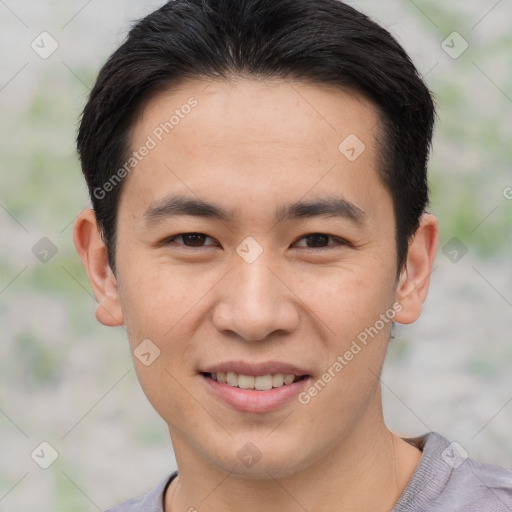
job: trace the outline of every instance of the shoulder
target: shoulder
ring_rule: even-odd
[[[163,480],[154,488],[143,495],[133,498],[105,511],[107,512],[163,512],[163,499],[165,491],[177,474],[177,470],[168,477]]]
[[[460,444],[450,441],[438,433],[433,432],[408,441],[422,449],[423,454],[420,462],[393,511],[394,512],[410,512],[414,511],[433,512],[501,512],[512,511],[512,470],[480,462],[471,458]]]
[[[508,469],[489,464],[485,464],[471,458],[462,458],[459,465],[453,468],[446,486],[440,498],[443,502],[448,503],[452,502],[458,505],[457,510],[491,512],[512,511],[512,469]]]

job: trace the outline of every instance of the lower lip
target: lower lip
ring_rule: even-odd
[[[261,413],[269,412],[275,410],[289,402],[299,394],[307,385],[310,378],[305,378],[290,384],[264,391],[252,390],[247,390],[231,386],[227,384],[219,382],[201,374],[200,376],[203,380],[211,392],[227,404],[242,412]]]

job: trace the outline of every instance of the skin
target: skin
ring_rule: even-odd
[[[436,218],[425,213],[409,247],[406,265],[397,277],[392,199],[376,171],[377,112],[365,98],[325,86],[239,78],[228,81],[192,81],[152,99],[132,127],[131,148],[140,148],[154,129],[193,95],[199,104],[139,163],[126,179],[118,207],[117,272],[112,274],[92,210],[80,211],[74,226],[74,243],[87,271],[98,304],[96,318],[105,325],[126,325],[132,351],[147,337],[160,348],[160,356],[147,367],[134,356],[134,364],[145,395],[168,425],[180,473],[165,495],[165,511],[294,511],[344,511],[384,511],[392,509],[420,460],[421,452],[388,430],[383,419],[379,378],[390,332],[391,321],[306,406],[295,400],[269,413],[243,413],[212,397],[198,371],[207,365],[228,360],[283,361],[306,367],[314,382],[349,348],[352,341],[397,302],[401,308],[393,321],[406,324],[417,320],[426,295],[437,243]],[[360,224],[347,218],[323,217],[274,222],[274,208],[292,202],[335,194],[365,212]],[[233,211],[229,221],[188,216],[165,217],[153,225],[144,220],[144,211],[168,195],[177,192],[212,202]],[[349,161],[337,148],[349,134],[356,134],[367,148],[355,161]],[[250,235],[264,250],[254,262],[248,264],[235,250]],[[261,452],[261,460],[248,468],[236,454],[249,441]],[[323,241],[315,252],[305,235],[322,233],[348,241],[338,246],[332,238]],[[207,234],[201,246],[179,237],[172,243],[162,243],[167,237],[184,233]]]

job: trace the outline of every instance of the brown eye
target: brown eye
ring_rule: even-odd
[[[300,247],[304,247],[312,249],[322,249],[332,247],[336,247],[344,245],[347,245],[347,242],[340,238],[325,234],[321,233],[314,233],[303,236],[298,240],[305,240],[307,244],[303,245],[299,244]],[[334,243],[329,244],[329,240],[333,240]]]
[[[211,238],[206,235],[201,233],[183,233],[168,238],[162,243],[165,245],[172,245],[170,244],[182,245],[186,247],[204,247],[205,240]],[[175,241],[181,239],[183,243]],[[213,244],[205,244],[208,245],[215,245]]]

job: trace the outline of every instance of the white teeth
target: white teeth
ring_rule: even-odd
[[[255,380],[254,376],[252,376],[238,375],[238,387],[242,389],[254,389],[255,384]]]
[[[290,384],[294,382],[296,378],[296,376],[292,374],[269,374],[257,377],[238,374],[231,372],[216,372],[210,375],[212,379],[222,383],[225,383],[233,387],[238,387],[242,389],[254,389],[262,391],[268,390]]]
[[[235,373],[231,372],[227,372],[226,375],[226,383],[231,386],[237,387],[238,385],[238,377]]]
[[[284,383],[284,375],[280,373],[272,376],[272,386],[275,387],[279,387],[283,385]]]
[[[272,389],[272,384],[273,382],[272,375],[266,375],[262,376],[257,376],[255,379],[255,389],[258,390],[262,391]]]
[[[293,376],[295,375],[284,375],[284,384],[289,384],[293,383],[295,377]]]

